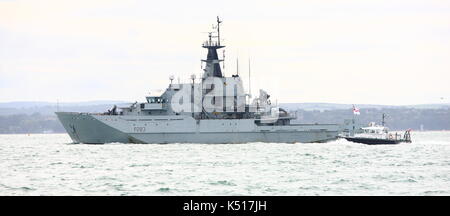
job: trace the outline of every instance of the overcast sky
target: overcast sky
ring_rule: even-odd
[[[226,46],[225,75],[236,74],[236,58],[239,57],[240,74],[248,86],[248,59],[251,58],[252,78],[252,93],[261,88],[266,89],[279,102],[311,102],[393,104],[450,103],[450,1],[438,0],[346,0],[244,1],[240,0],[212,1],[172,1],[56,0],[0,0],[0,102],[17,101],[53,101],[68,102],[98,100],[109,100],[142,101],[149,91],[166,88],[171,74],[186,82],[191,74],[201,74],[200,59],[206,58],[206,50],[200,47],[218,14],[223,20],[221,31]]]

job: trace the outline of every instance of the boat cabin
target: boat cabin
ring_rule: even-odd
[[[372,126],[374,127],[367,127],[361,128],[363,132],[363,133],[370,134],[383,134],[388,133],[388,128],[384,127],[376,126]]]
[[[355,134],[355,137],[374,138],[379,139],[387,139],[389,136],[389,130],[388,128],[383,126],[377,125],[373,122],[371,122],[368,127],[362,127],[360,133]]]

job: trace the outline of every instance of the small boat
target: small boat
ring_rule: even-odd
[[[410,129],[406,130],[403,134],[398,132],[394,133],[390,133],[388,128],[384,126],[384,120],[385,114],[383,114],[383,118],[382,125],[377,125],[373,122],[369,123],[368,127],[362,127],[358,132],[351,135],[349,134],[340,136],[340,137],[352,142],[367,144],[371,145],[386,144],[398,144],[403,142],[411,143],[411,138]]]

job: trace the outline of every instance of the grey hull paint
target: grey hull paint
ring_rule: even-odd
[[[123,143],[153,143],[157,144],[174,143],[199,143],[218,144],[258,142],[285,143],[295,143],[324,142],[336,139],[338,135],[339,130],[337,125],[303,125],[283,126],[283,128],[293,128],[302,129],[299,131],[250,131],[240,132],[236,131],[230,132],[201,132],[197,131],[193,132],[171,132],[145,133],[138,133],[124,132],[101,121],[91,114],[85,113],[63,112],[57,112],[56,114],[74,143],[81,143],[96,144],[116,142]]]
[[[299,132],[273,133],[261,132],[257,133],[235,132],[230,133],[187,133],[183,134],[177,133],[155,134],[132,134],[132,136],[147,143],[206,143],[210,144],[233,143],[263,142],[278,143],[295,143],[300,142],[304,143],[315,142],[324,142],[335,139],[334,132]]]
[[[116,142],[126,143],[133,142],[128,135],[116,129],[109,126],[87,114],[76,113],[56,112],[57,115],[60,121],[75,144],[76,143],[85,143],[96,144]]]

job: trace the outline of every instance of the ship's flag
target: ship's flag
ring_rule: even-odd
[[[353,114],[356,115],[360,115],[360,111],[358,107],[357,109],[353,104]]]

